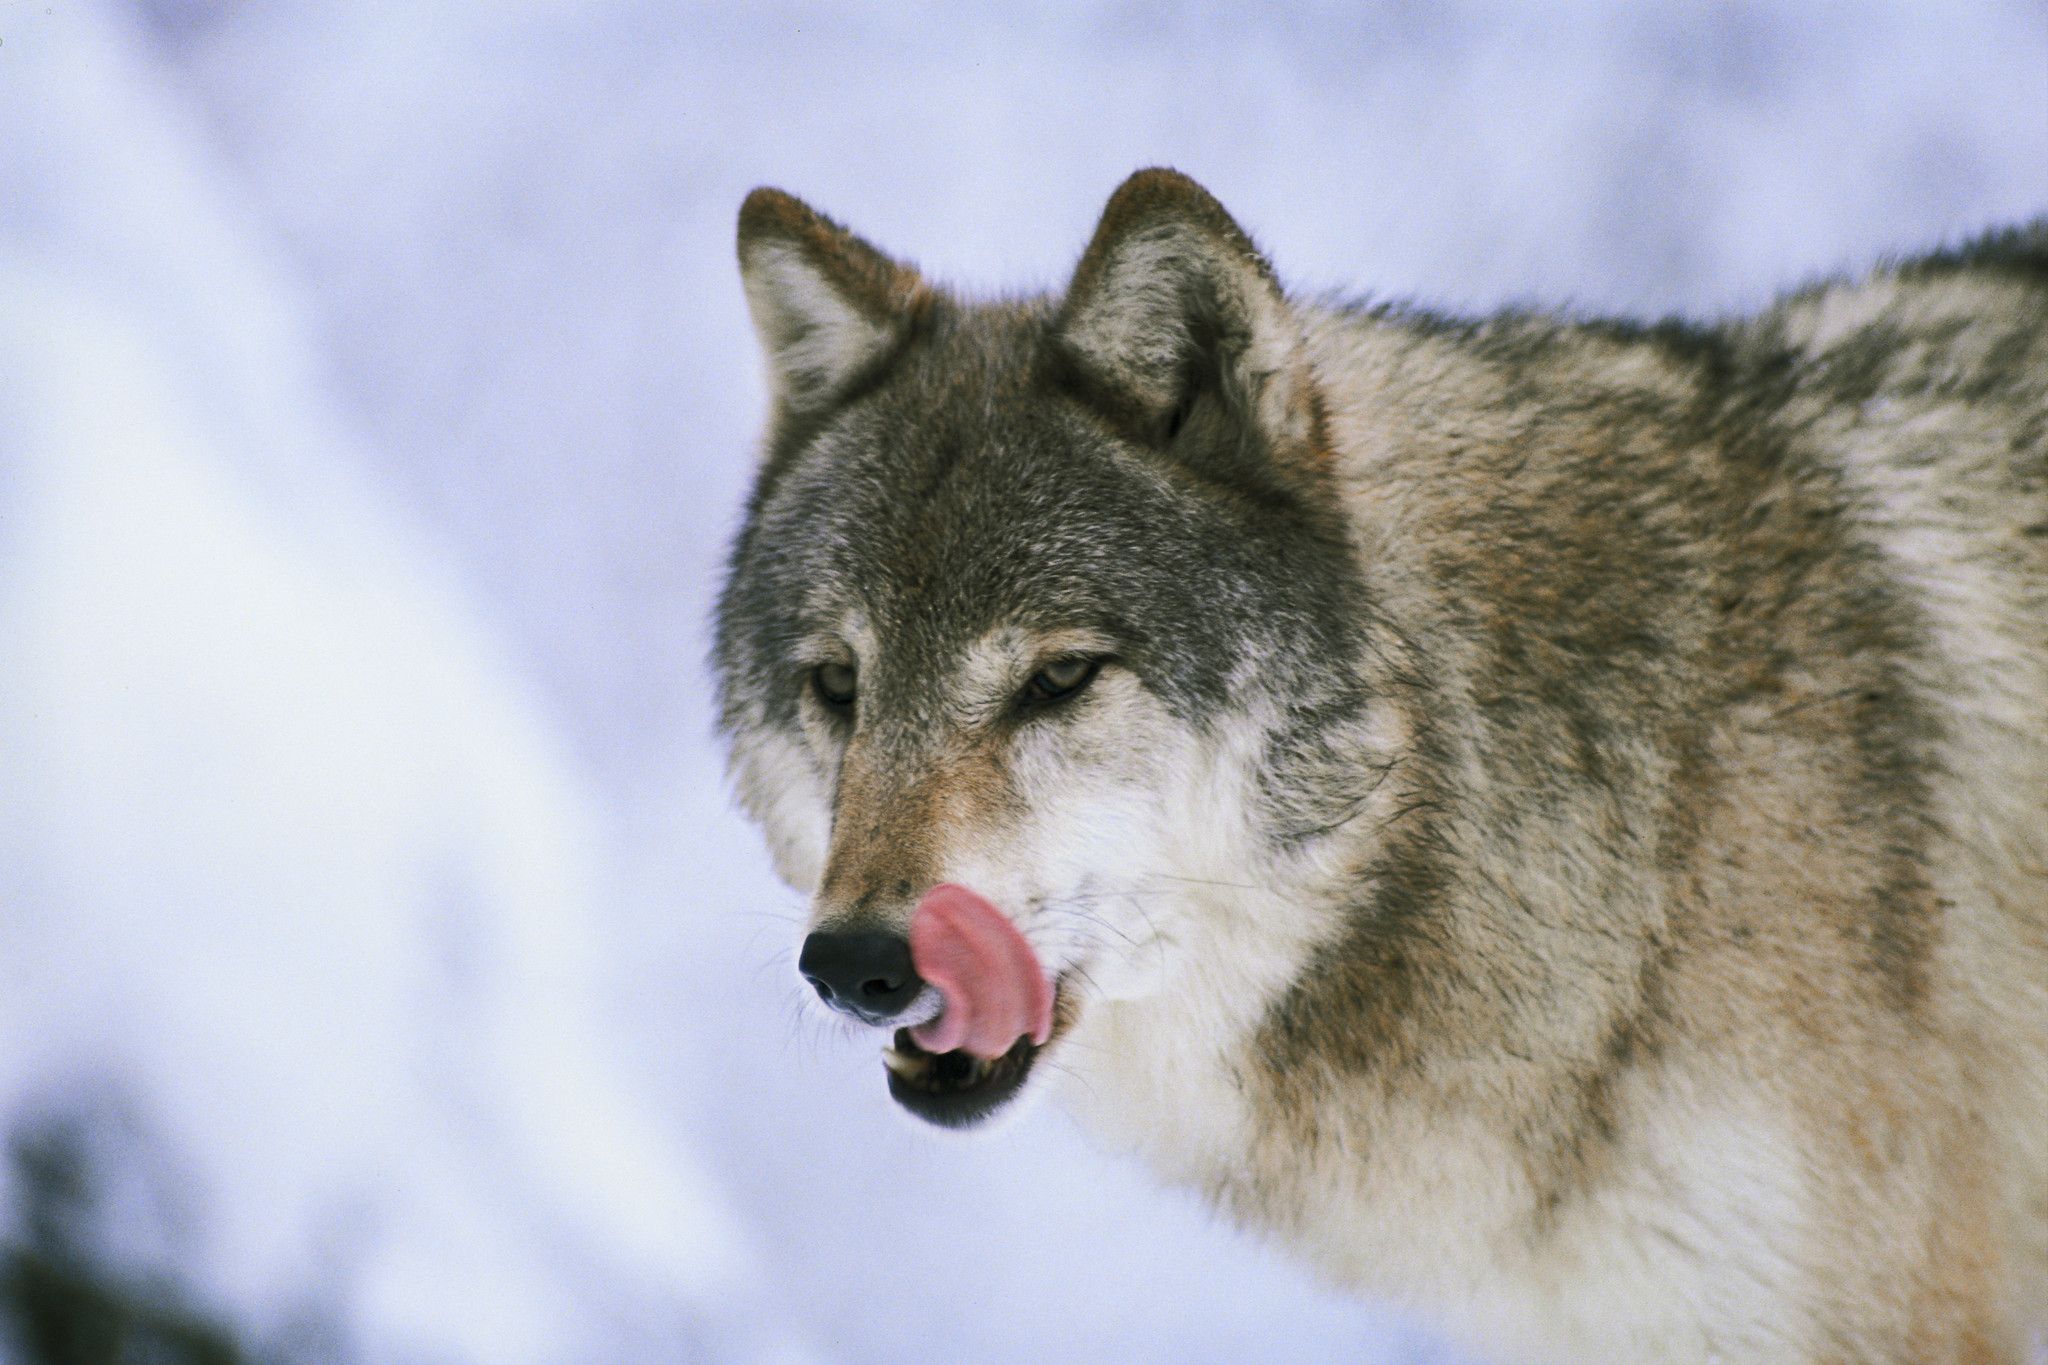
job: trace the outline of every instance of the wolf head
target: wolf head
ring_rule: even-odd
[[[1217,955],[1259,958],[1258,905],[1321,866],[1325,839],[1370,797],[1357,756],[1371,706],[1360,668],[1368,619],[1325,434],[1325,416],[1296,316],[1264,258],[1212,197],[1179,173],[1149,169],[1115,191],[1063,297],[980,304],[962,302],[790,196],[761,188],[741,208],[737,241],[746,294],[767,358],[773,405],[758,479],[720,604],[715,666],[739,799],[766,830],[780,875],[814,900],[799,967],[821,997],[853,1018],[894,1032],[886,1057],[892,1092],[911,1112],[946,1126],[972,1125],[1007,1104],[1063,1045],[1092,1021],[1173,990],[1182,1001],[1234,991]]]

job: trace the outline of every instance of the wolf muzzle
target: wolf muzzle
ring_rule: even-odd
[[[1016,925],[990,900],[963,886],[947,883],[930,888],[918,902],[906,936],[876,929],[819,931],[809,934],[799,955],[798,970],[827,1004],[863,1023],[896,1029],[883,1053],[892,1097],[914,1114],[941,1127],[967,1127],[979,1122],[1015,1098],[1053,1032],[1057,987]]]

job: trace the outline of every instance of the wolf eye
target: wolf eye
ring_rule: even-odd
[[[1029,703],[1043,703],[1061,700],[1078,692],[1090,682],[1098,670],[1099,660],[1080,658],[1070,658],[1056,661],[1048,665],[1033,676],[1026,685],[1024,696]]]
[[[812,673],[813,689],[824,704],[834,709],[845,709],[854,702],[857,688],[857,674],[853,667],[837,663],[819,665]]]

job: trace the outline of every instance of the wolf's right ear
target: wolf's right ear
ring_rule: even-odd
[[[929,293],[914,267],[894,261],[846,229],[779,190],[763,187],[749,193],[738,217],[737,246],[742,279],[752,317],[767,358],[773,399],[784,412],[799,413],[821,409],[844,391],[849,382],[892,351],[903,338]]]

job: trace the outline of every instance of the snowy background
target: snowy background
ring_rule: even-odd
[[[1057,286],[1115,183],[1139,165],[1175,164],[1217,193],[1296,287],[1410,297],[1459,311],[1532,301],[1631,314],[1745,310],[1810,277],[2048,211],[2048,6],[2015,5],[1037,5],[967,16],[958,5],[784,5],[0,0],[0,1141],[0,1292],[13,1360],[50,1352],[51,1304],[108,1305],[177,1360],[222,1342],[251,1359],[534,1365],[567,1360],[1359,1361],[1455,1358],[1394,1308],[1343,1302],[1137,1172],[1095,1156],[1053,1112],[983,1142],[940,1141],[892,1113],[873,1049],[808,1013],[791,968],[800,909],[726,805],[709,728],[706,610],[747,481],[763,393],[732,260],[732,216],[748,187],[781,185],[942,279],[990,290]]]

